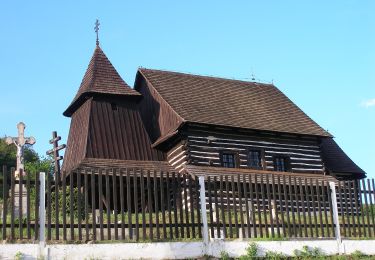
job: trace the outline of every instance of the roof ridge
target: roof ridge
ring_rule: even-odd
[[[142,70],[160,72],[171,73],[175,74],[188,76],[191,77],[198,77],[208,79],[223,80],[233,82],[239,82],[247,84],[260,85],[277,87],[274,84],[270,83],[265,83],[241,80],[239,79],[233,79],[217,76],[207,75],[195,74],[188,72],[182,72],[170,70],[155,69],[151,69],[142,67],[139,67],[138,70]]]

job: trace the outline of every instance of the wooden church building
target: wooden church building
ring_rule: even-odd
[[[101,47],[97,45],[81,84],[75,97],[63,114],[71,118],[71,122],[63,166],[63,170],[68,174],[76,170],[85,169],[136,168],[153,171],[176,172],[188,175],[242,174],[251,173],[266,174],[275,173],[346,179],[358,179],[366,177],[366,173],[351,160],[337,144],[331,135],[309,117],[274,85],[259,83],[141,68],[137,72],[134,88],[130,87],[121,77],[104,53]]]

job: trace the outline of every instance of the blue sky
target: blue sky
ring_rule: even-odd
[[[26,133],[37,138],[36,151],[43,155],[48,148],[52,130],[57,130],[65,142],[68,134],[70,120],[61,115],[76,93],[95,47],[94,23],[96,18],[101,19],[100,40],[102,48],[120,74],[129,85],[133,85],[136,71],[139,66],[246,80],[250,80],[253,73],[260,82],[272,82],[319,124],[335,136],[338,143],[351,158],[371,176],[375,178],[375,119],[375,28],[375,1],[342,1],[131,1],[1,1],[0,6],[0,88],[1,92],[0,107],[0,135],[16,135],[16,123],[23,120],[27,126]]]

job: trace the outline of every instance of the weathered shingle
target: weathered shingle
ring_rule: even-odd
[[[69,106],[64,113],[65,116],[70,116],[81,103],[88,94],[100,94],[121,95],[140,96],[140,93],[130,88],[128,84],[123,80],[99,46],[97,46],[91,59],[89,65],[82,81],[79,89],[71,104]]]
[[[289,133],[319,136],[331,136],[328,132],[323,129],[309,117],[278,89],[273,85],[211,77],[193,75],[181,73],[140,68],[139,71],[178,115],[188,122],[192,122],[233,127]]]

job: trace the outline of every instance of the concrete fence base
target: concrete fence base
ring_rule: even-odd
[[[108,244],[56,245],[46,245],[43,250],[44,256],[40,256],[40,248],[39,244],[4,244],[0,245],[0,259],[14,259],[18,256],[22,259],[115,259],[175,259],[198,258],[207,255],[219,257],[222,252],[226,252],[232,257],[238,257],[245,254],[249,243],[245,241],[228,241],[216,240],[208,243],[206,247],[203,242],[174,242],[152,243],[120,243]],[[259,256],[264,256],[267,251],[279,252],[289,256],[293,256],[293,250],[300,250],[305,246],[311,248],[318,247],[325,255],[333,255],[341,253],[346,254],[350,254],[357,250],[369,255],[375,255],[375,240],[343,240],[341,244],[334,240],[297,240],[295,241],[254,241],[258,245],[258,249]]]

